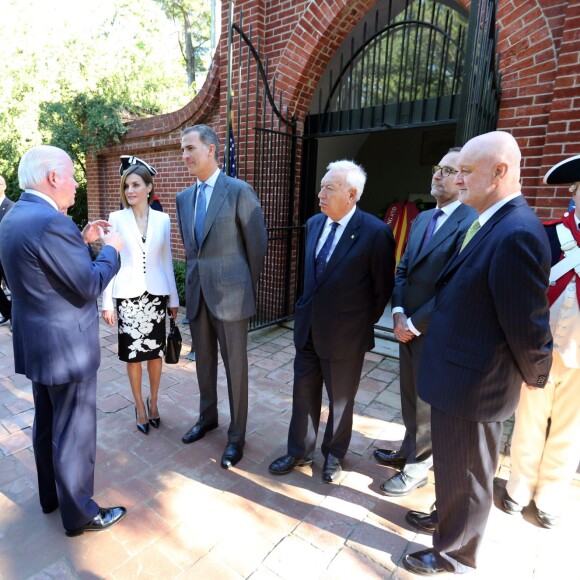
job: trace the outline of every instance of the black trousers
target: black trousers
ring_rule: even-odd
[[[352,433],[354,403],[359,384],[364,358],[364,352],[347,359],[332,360],[319,358],[310,337],[304,349],[297,349],[294,364],[293,406],[288,439],[288,453],[296,457],[313,457],[321,413],[323,382],[326,387],[329,400],[329,416],[321,448],[324,457],[331,455],[339,459],[344,458],[348,449]]]

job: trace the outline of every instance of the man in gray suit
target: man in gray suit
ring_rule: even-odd
[[[227,377],[231,421],[228,431],[228,443],[221,459],[221,465],[225,470],[235,465],[243,457],[248,403],[248,381],[247,336],[249,318],[256,313],[255,294],[267,247],[267,235],[260,203],[252,187],[243,181],[225,176],[218,167],[219,142],[214,131],[205,125],[197,125],[184,130],[182,134],[182,158],[190,174],[197,177],[197,183],[177,194],[176,202],[177,216],[187,259],[186,308],[196,348],[197,374],[200,391],[200,415],[197,423],[183,436],[182,441],[187,444],[198,440],[218,426],[217,393],[217,347],[219,343]]]
[[[459,187],[453,182],[458,170],[457,162],[461,148],[452,148],[432,170],[431,194],[436,200],[436,208],[421,213],[414,221],[405,251],[397,268],[395,286],[392,298],[392,307],[395,337],[401,342],[399,348],[402,416],[406,430],[403,442],[399,450],[375,449],[374,456],[381,464],[402,469],[381,486],[382,494],[394,497],[404,496],[427,484],[427,473],[432,465],[430,406],[417,397],[416,380],[419,370],[425,335],[428,329],[434,302],[436,278],[459,247],[468,228],[477,216],[474,209],[458,202]],[[428,520],[429,515],[418,512],[409,516],[420,518],[412,523],[422,529],[435,525]]]

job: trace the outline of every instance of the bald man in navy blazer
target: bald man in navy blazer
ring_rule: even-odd
[[[306,253],[304,290],[295,308],[294,339],[296,349],[292,416],[289,429],[287,454],[274,461],[269,467],[271,474],[280,475],[290,472],[294,467],[312,464],[321,411],[323,381],[329,397],[329,415],[321,448],[324,459],[322,478],[325,483],[333,483],[342,473],[342,461],[348,449],[352,433],[354,401],[359,384],[365,353],[374,347],[374,324],[379,320],[391,296],[394,284],[394,239],[390,227],[377,218],[358,209],[356,204],[362,194],[366,179],[365,171],[353,162],[344,160],[330,164],[321,184],[319,196],[322,213],[311,218],[306,225]]]
[[[100,361],[97,298],[119,268],[118,251],[124,242],[117,232],[104,233],[99,228],[109,226],[105,221],[92,222],[80,233],[76,225],[62,213],[74,203],[77,184],[71,159],[63,150],[49,146],[38,146],[29,150],[21,159],[18,172],[21,187],[26,190],[0,225],[0,255],[12,293],[13,340],[15,371],[31,379],[35,410],[33,432],[33,445],[38,477],[40,502],[43,512],[48,514],[59,508],[63,524],[68,536],[106,529],[124,517],[126,511],[123,507],[100,508],[92,498],[96,449],[96,374]],[[93,243],[101,235],[104,245],[97,259],[92,262],[86,243]]]
[[[462,247],[439,275],[429,331],[426,336],[418,383],[418,395],[431,406],[432,443],[435,480],[437,523],[433,539],[433,548],[404,556],[403,566],[414,573],[428,575],[450,572],[463,573],[474,569],[493,499],[493,481],[497,466],[504,419],[511,417],[518,403],[522,382],[536,388],[545,387],[551,364],[552,339],[550,331],[547,292],[550,267],[550,247],[543,226],[521,194],[520,179],[521,154],[515,139],[508,133],[497,131],[473,138],[463,147],[458,159],[459,171],[456,177],[461,202],[474,207],[479,217],[467,232]]]

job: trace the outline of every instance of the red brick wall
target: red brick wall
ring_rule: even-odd
[[[580,35],[580,0],[499,0],[498,20],[500,63],[503,79],[503,91],[498,128],[513,133],[522,147],[524,192],[541,217],[557,216],[568,203],[570,195],[565,187],[544,187],[540,181],[548,168],[566,156],[580,153],[580,82],[579,73]],[[284,91],[285,100],[302,123],[305,117],[319,78],[335,51],[362,16],[376,4],[375,0],[322,0],[315,2],[299,0],[237,0],[235,21],[243,9],[243,28],[247,31],[252,24],[252,39],[268,57],[270,83],[275,77],[277,87]],[[225,134],[225,97],[227,48],[226,37],[228,3],[223,2],[222,37],[208,79],[199,95],[181,110],[133,123],[120,144],[107,148],[88,163],[89,215],[91,219],[106,216],[118,207],[118,158],[122,153],[142,156],[159,170],[155,183],[163,205],[173,218],[174,257],[184,258],[174,217],[174,195],[192,182],[181,163],[179,134],[183,127],[202,122],[213,126],[223,141]],[[461,0],[467,8],[470,2]],[[234,44],[234,58],[238,51]]]

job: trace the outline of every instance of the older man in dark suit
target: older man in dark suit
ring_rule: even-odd
[[[249,318],[256,313],[255,295],[267,248],[267,234],[260,202],[251,186],[243,181],[226,176],[217,166],[219,144],[215,131],[204,125],[197,125],[184,130],[182,134],[182,154],[184,162],[191,175],[198,178],[196,184],[180,192],[176,199],[177,215],[187,259],[186,306],[196,350],[197,374],[200,391],[200,415],[197,423],[183,436],[182,441],[187,444],[198,440],[218,426],[217,393],[217,348],[218,342],[226,371],[230,406],[230,425],[228,431],[228,443],[222,456],[221,465],[224,469],[234,466],[243,457],[248,406],[248,380],[247,335]]]
[[[461,250],[448,264],[439,277],[431,322],[426,339],[418,382],[418,395],[432,407],[432,437],[438,524],[434,533],[433,548],[405,556],[402,563],[409,571],[424,575],[452,572],[463,573],[476,568],[476,559],[492,504],[494,475],[497,467],[503,421],[511,416],[517,406],[522,382],[534,387],[544,387],[550,370],[552,342],[549,324],[547,291],[550,266],[550,248],[544,228],[520,192],[520,150],[514,138],[506,132],[495,131],[472,139],[463,148],[459,157],[459,172],[456,177],[460,201],[473,207],[479,215],[466,234]]]
[[[377,218],[358,209],[356,205],[363,191],[367,175],[361,167],[350,161],[339,161],[330,164],[322,181],[319,195],[321,212],[306,223],[306,254],[304,291],[296,305],[294,329],[295,347],[293,407],[288,438],[288,452],[270,465],[270,472],[277,475],[288,473],[295,467],[312,464],[321,411],[323,381],[329,397],[329,415],[321,450],[325,459],[322,476],[324,483],[336,481],[342,471],[341,463],[348,449],[352,432],[354,399],[358,389],[365,352],[374,347],[374,324],[379,320],[390,298],[394,283],[394,239],[390,228]]]
[[[12,293],[13,346],[16,372],[27,376],[32,382],[35,409],[33,443],[38,476],[40,503],[44,513],[50,513],[59,507],[63,524],[68,536],[106,529],[124,517],[126,511],[123,507],[101,508],[92,500],[96,449],[96,374],[100,361],[97,298],[120,267],[117,254],[123,243],[121,236],[114,232],[106,234],[100,228],[109,226],[104,220],[90,223],[81,234],[73,222],[61,213],[74,204],[76,186],[73,163],[65,152],[55,147],[39,146],[31,149],[22,157],[18,170],[20,185],[24,190],[19,200],[0,225],[0,255]],[[100,233],[104,244],[98,258],[92,261],[86,245],[95,241]]]
[[[6,197],[5,193],[6,189],[6,182],[4,177],[0,174],[0,223],[9,210],[14,206],[15,202]],[[0,287],[0,325],[9,321],[11,317],[11,303],[6,296],[2,288]],[[0,261],[0,285],[1,285],[4,278],[4,272]]]
[[[402,415],[406,431],[400,450],[376,449],[373,455],[381,464],[402,469],[381,486],[381,492],[388,496],[404,496],[427,484],[427,473],[432,464],[431,421],[429,405],[417,397],[416,384],[424,343],[424,338],[429,326],[434,300],[436,279],[449,260],[459,248],[465,233],[477,215],[474,209],[458,202],[458,187],[454,182],[458,169],[458,159],[460,148],[452,148],[433,169],[431,192],[436,201],[436,208],[420,213],[414,221],[405,251],[397,269],[392,300],[392,307],[395,335],[399,342],[401,401]],[[411,522],[423,529],[433,525],[427,514],[417,513],[411,514]]]

